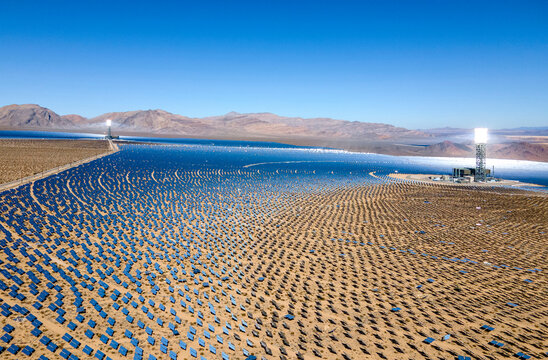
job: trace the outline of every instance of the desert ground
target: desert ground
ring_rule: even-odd
[[[10,139],[0,139],[0,184],[8,183],[15,180],[43,172],[43,171],[108,152],[109,148],[108,142],[103,140],[32,140]]]
[[[490,189],[410,182],[402,179],[364,177],[363,183],[346,186],[323,184],[319,191],[294,191],[302,178],[286,185],[263,186],[268,175],[253,168],[202,166],[184,169],[177,160],[186,149],[170,150],[166,147],[123,146],[121,151],[59,175],[0,194],[0,281],[0,342],[2,359],[197,359],[245,359],[249,354],[266,359],[457,359],[513,359],[517,353],[541,359],[546,355],[548,332],[547,278],[548,246],[548,200],[545,194],[505,188]]]

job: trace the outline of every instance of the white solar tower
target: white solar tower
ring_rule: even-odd
[[[488,135],[488,128],[474,128],[475,133],[476,155],[476,166],[474,178],[475,182],[486,182],[486,147]]]
[[[112,121],[109,119],[106,120],[107,132],[107,139],[112,139],[111,130]]]

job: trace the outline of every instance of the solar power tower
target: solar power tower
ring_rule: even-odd
[[[112,139],[111,130],[112,121],[109,119],[106,120],[107,132],[107,137],[105,138],[109,139]]]
[[[486,182],[486,149],[488,129],[486,128],[475,128],[476,159],[476,165],[474,177],[474,182]]]

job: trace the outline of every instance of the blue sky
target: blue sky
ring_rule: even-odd
[[[50,108],[60,114],[76,113],[91,117],[107,112],[158,108],[189,116],[217,115],[229,112],[273,112],[285,116],[328,117],[357,121],[382,122],[412,128],[453,126],[466,127],[484,126],[493,127],[548,126],[548,1],[482,1],[478,0],[382,1],[143,1],[43,1],[1,0],[0,8],[0,105],[34,103]]]

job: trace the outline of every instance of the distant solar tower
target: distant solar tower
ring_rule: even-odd
[[[486,128],[475,128],[476,159],[476,165],[474,179],[475,182],[486,182],[486,149],[488,129]]]
[[[112,139],[111,130],[112,121],[109,119],[106,120],[107,132],[107,139]]]

